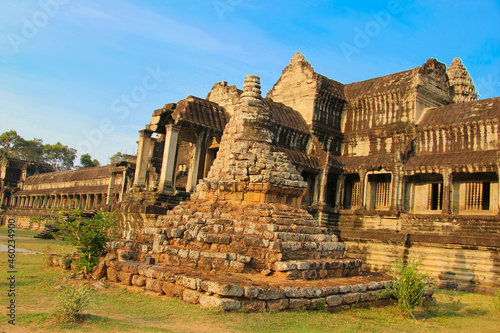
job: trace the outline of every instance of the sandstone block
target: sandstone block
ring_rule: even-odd
[[[107,267],[104,261],[101,261],[94,269],[92,275],[93,278],[97,280],[98,280],[106,276],[106,271]]]
[[[140,287],[144,287],[146,284],[146,280],[147,280],[144,276],[138,275],[133,275],[132,277],[132,281],[131,281],[134,286]]]
[[[201,306],[207,308],[221,308],[226,311],[233,311],[237,310],[241,308],[241,304],[242,303],[237,300],[221,298],[220,298],[212,296],[203,295],[203,293],[199,299],[199,301]]]
[[[339,293],[346,294],[344,293],[349,293],[351,290],[351,286],[349,285],[344,285],[339,287]]]
[[[234,272],[240,273],[244,271],[245,267],[245,264],[237,261],[230,261],[229,266],[230,270]]]
[[[178,275],[176,276],[175,277],[175,283],[187,288],[194,290],[198,290],[200,287],[202,280],[199,278],[190,277],[182,275]]]
[[[238,254],[236,260],[239,262],[246,264],[250,263],[251,259],[252,259],[251,256],[247,256]]]
[[[194,290],[189,289],[185,289],[182,294],[182,300],[190,303],[195,304],[199,302],[200,298],[203,294]]]
[[[244,296],[247,298],[257,298],[261,290],[262,289],[256,286],[244,286]]]
[[[241,300],[241,310],[242,310],[246,312],[261,312],[266,311],[266,303],[265,301],[253,300]]]
[[[233,296],[238,297],[244,295],[244,288],[233,284],[227,284],[219,282],[213,281],[202,281],[200,285],[201,289],[212,293],[223,296]]]
[[[155,292],[159,294],[163,294],[163,292],[162,285],[163,287],[163,282],[158,280],[152,279],[147,279],[146,282],[146,290]]]
[[[289,308],[293,310],[311,309],[311,300],[307,299],[299,298],[293,298],[289,300]]]
[[[121,271],[122,272],[118,272],[118,278],[123,284],[128,285],[132,285],[132,279],[133,275],[134,274]]]
[[[119,273],[113,268],[111,267],[107,269],[107,277],[110,281],[117,282],[118,282],[118,277],[117,273]]]
[[[261,290],[257,298],[261,300],[265,300],[280,299],[285,297],[285,293],[284,290],[280,289],[261,289]]]
[[[339,293],[339,287],[323,287],[321,296],[326,296],[335,295]]]
[[[304,288],[305,293],[305,297],[310,298],[317,298],[321,296],[322,294],[322,290],[319,288],[315,287],[311,287],[309,288]]]
[[[267,303],[267,310],[270,312],[275,312],[284,310],[288,308],[289,306],[290,301],[287,299],[279,299],[277,300],[268,300]]]
[[[125,262],[120,262],[121,269],[122,271],[134,274],[139,274],[138,269],[138,268],[140,264],[136,262],[128,261],[123,261]]]
[[[144,276],[146,276],[146,272],[149,268],[150,267],[152,266],[150,265],[139,265],[138,268],[138,274]]]
[[[351,304],[359,302],[361,294],[359,293],[348,293],[350,294],[343,295],[343,299],[342,304]]]
[[[326,298],[326,302],[328,306],[337,306],[341,304],[342,304],[343,298],[341,295],[334,295],[330,296],[327,296]]]
[[[182,295],[185,289],[181,286],[177,284],[169,282],[164,282],[162,286],[162,289],[165,295],[169,297],[174,297],[174,296],[178,297],[182,297]]]

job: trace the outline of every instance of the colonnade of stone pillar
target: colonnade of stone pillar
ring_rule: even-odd
[[[181,128],[173,124],[166,125],[165,143],[160,177],[158,189],[159,193],[172,193],[175,173],[176,160],[178,147],[179,133]]]
[[[146,129],[139,131],[140,136],[138,150],[134,181],[133,186],[136,187],[146,187],[146,181],[147,169],[149,161],[149,156],[151,141],[151,136],[153,132],[149,130]]]
[[[47,195],[19,196],[14,196],[11,207],[16,208],[45,209],[65,207],[72,208],[80,208],[84,210],[91,210],[96,209],[97,206],[105,204],[106,202],[107,195],[103,193],[96,193],[92,194],[77,194],[73,195],[69,194]],[[70,207],[70,200],[74,199],[75,201],[74,205]]]

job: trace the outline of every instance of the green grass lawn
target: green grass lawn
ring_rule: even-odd
[[[117,285],[111,285],[107,288],[93,292],[91,305],[87,312],[87,320],[80,324],[63,325],[56,322],[54,315],[58,287],[68,283],[83,282],[65,278],[70,272],[48,266],[43,254],[38,255],[17,253],[16,260],[16,306],[16,327],[7,324],[6,308],[8,304],[7,292],[8,288],[7,277],[8,258],[6,252],[1,252],[0,257],[0,265],[2,272],[0,283],[0,332],[215,332],[219,333],[228,332],[477,332],[498,332],[500,327],[500,314],[495,308],[496,297],[475,294],[446,291],[437,291],[435,295],[437,302],[433,307],[417,309],[417,321],[402,317],[396,307],[391,306],[383,308],[357,309],[333,314],[315,311],[268,313],[228,313],[203,309],[198,305],[189,304],[174,298],[158,297]],[[66,253],[74,251],[73,247],[60,245],[56,240],[16,239],[16,247],[46,253]],[[19,237],[31,237],[37,232],[16,230]],[[0,235],[7,235],[6,228],[0,228]],[[7,239],[0,239],[0,244],[7,244]]]

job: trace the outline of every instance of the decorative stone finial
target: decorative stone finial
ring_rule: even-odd
[[[300,54],[297,50],[296,52],[292,58],[290,62],[290,64],[297,63],[297,62],[304,61],[305,59],[304,55]]]
[[[463,64],[460,58],[454,58],[451,64],[447,70],[447,74],[449,79],[451,91],[451,95],[455,103],[460,103],[472,101],[477,100],[478,95],[472,80],[467,70]]]
[[[243,93],[240,97],[249,97],[262,98],[261,94],[260,77],[256,75],[254,75],[248,74],[250,75],[246,75],[243,88]]]

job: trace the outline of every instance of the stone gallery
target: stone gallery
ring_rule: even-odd
[[[205,99],[192,96],[154,111],[151,120],[139,134],[137,161],[81,170],[43,173],[50,170],[41,168],[32,176],[10,172],[13,161],[2,162],[1,183],[3,219],[14,217],[28,227],[29,216],[38,215],[71,199],[88,212],[100,209],[118,212],[122,221],[114,247],[131,248],[134,261],[107,261],[106,272],[109,278],[204,305],[252,311],[311,308],[321,301],[332,307],[348,307],[385,301],[376,297],[385,287],[388,277],[379,272],[397,260],[421,259],[423,271],[436,278],[443,287],[482,291],[500,285],[499,228],[499,138],[500,98],[479,100],[470,75],[457,57],[449,67],[432,58],[417,68],[365,81],[343,84],[316,73],[303,56],[297,53],[264,99],[261,95],[259,77],[251,75],[246,76],[243,91],[224,82],[216,83]]]

